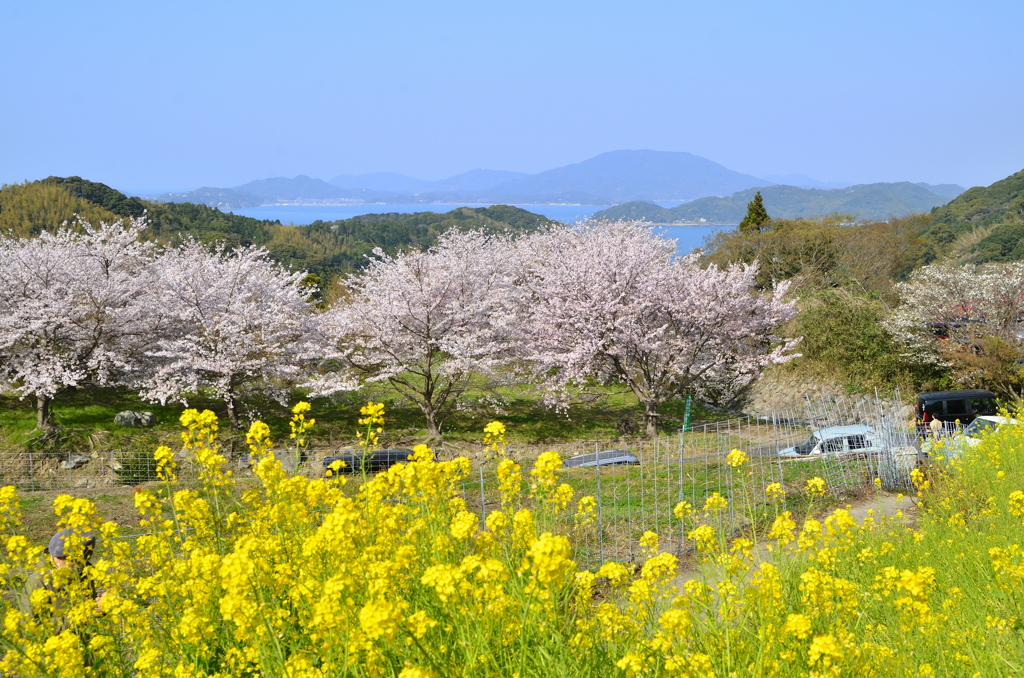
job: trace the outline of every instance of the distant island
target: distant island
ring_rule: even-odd
[[[727,197],[707,197],[669,208],[643,201],[634,201],[612,207],[595,213],[594,218],[619,219],[624,218],[641,219],[660,224],[698,224],[721,225],[737,224],[745,215],[748,203],[760,192],[767,210],[773,217],[782,219],[807,218],[835,213],[849,214],[861,219],[880,220],[928,211],[944,204],[964,191],[962,187],[954,185],[932,185],[921,183],[899,182],[855,185],[839,189],[807,189],[781,185],[752,188],[737,192]]]

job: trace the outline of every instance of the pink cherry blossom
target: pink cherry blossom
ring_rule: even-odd
[[[510,305],[509,288],[512,280],[508,259],[511,249],[507,237],[452,230],[442,236],[429,251],[405,251],[391,257],[377,248],[365,271],[349,277],[346,283],[351,296],[318,319],[325,333],[333,337],[338,350],[332,357],[345,366],[346,370],[313,381],[315,392],[322,395],[347,385],[349,374],[369,383],[386,382],[419,406],[425,417],[430,436],[439,437],[445,417],[474,374],[491,375],[510,358],[509,348],[515,315]]]
[[[152,298],[164,319],[166,329],[157,336],[148,356],[151,364],[141,384],[142,395],[150,400],[186,402],[187,396],[208,388],[226,403],[230,424],[238,427],[237,398],[244,393],[259,393],[286,402],[289,388],[303,379],[305,363],[321,354],[314,342],[309,303],[300,285],[305,272],[292,273],[273,261],[265,249],[250,247],[227,251],[223,244],[213,248],[190,239],[177,248],[167,250],[154,262]]]
[[[161,326],[144,291],[149,284],[154,247],[138,240],[145,223],[140,220],[129,223],[100,224],[98,228],[81,221],[78,232],[65,228],[55,233],[42,232],[37,238],[21,239],[0,236],[0,378],[19,395],[37,398],[37,424],[41,427],[49,423],[51,399],[61,391],[91,382],[103,385],[129,383],[135,378],[143,350]]]
[[[522,357],[532,365],[535,380],[545,387],[549,402],[560,402],[570,385],[583,386],[592,378],[605,374],[628,388],[643,404],[648,434],[656,434],[658,406],[675,395],[755,379],[766,365],[791,360],[797,340],[782,340],[773,333],[779,324],[795,315],[794,301],[783,302],[789,283],[781,282],[768,294],[758,294],[755,287],[756,265],[734,265],[722,270],[713,265],[702,267],[698,255],[677,257],[674,242],[657,235],[649,224],[622,221],[579,224],[556,228],[520,241],[516,247],[518,328],[516,333]]]

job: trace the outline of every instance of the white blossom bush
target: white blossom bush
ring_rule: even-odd
[[[895,285],[901,304],[883,324],[901,348],[903,357],[924,364],[951,365],[944,355],[940,338],[949,337],[969,342],[971,337],[992,336],[1018,343],[1021,319],[1024,315],[1024,263],[994,264],[981,267],[946,261],[917,269],[907,281]]]

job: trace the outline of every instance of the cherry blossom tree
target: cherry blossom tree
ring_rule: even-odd
[[[89,383],[105,385],[129,383],[137,374],[146,344],[160,329],[160,320],[145,297],[154,253],[153,246],[138,239],[145,225],[139,220],[128,223],[101,224],[97,229],[87,222],[79,222],[79,233],[64,228],[56,233],[42,232],[38,238],[24,239],[0,237],[0,379],[22,397],[35,396],[38,428],[50,423],[52,399],[63,390]]]
[[[288,387],[303,379],[305,364],[319,353],[312,338],[311,305],[301,285],[306,272],[293,273],[274,262],[264,248],[242,248],[228,252],[222,244],[212,249],[191,239],[179,247],[165,251],[155,263],[153,299],[167,319],[169,330],[157,339],[149,354],[153,364],[140,389],[144,398],[163,403],[169,401],[186,402],[187,396],[207,387],[225,402],[231,426],[239,427],[237,400],[246,393],[261,393],[286,403]]]
[[[579,386],[597,375],[609,375],[632,391],[643,406],[647,434],[656,436],[658,407],[669,398],[711,384],[720,389],[723,379],[750,381],[767,365],[789,360],[797,341],[780,339],[773,334],[779,324],[795,315],[794,302],[783,302],[789,283],[778,283],[770,293],[761,295],[755,291],[756,264],[701,268],[697,254],[678,258],[674,242],[655,234],[649,224],[623,221],[580,224],[553,229],[520,241],[517,248],[517,285],[520,329],[517,333],[523,357],[531,362],[534,375],[547,390],[547,400],[558,402],[570,384]]]
[[[350,297],[320,317],[326,332],[332,336],[339,350],[333,356],[349,370],[322,379],[314,385],[317,393],[328,393],[344,382],[347,373],[370,383],[385,382],[421,407],[430,437],[440,438],[442,423],[473,374],[490,374],[507,359],[513,315],[508,304],[509,273],[508,256],[510,249],[506,236],[452,230],[441,236],[435,246],[427,251],[405,251],[391,257],[378,248],[365,271],[349,277],[346,283]]]

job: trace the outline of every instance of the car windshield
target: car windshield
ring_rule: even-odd
[[[997,424],[989,420],[977,419],[963,432],[966,436],[974,438],[979,438],[983,432],[997,429]]]
[[[803,442],[794,447],[795,451],[802,454],[809,454],[818,443],[820,441],[816,436],[812,434]]]

